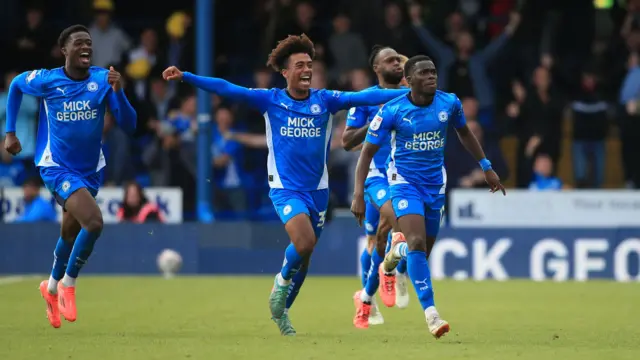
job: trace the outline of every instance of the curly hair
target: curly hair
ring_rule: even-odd
[[[58,44],[60,48],[64,47],[67,41],[72,34],[79,32],[84,32],[88,34],[90,34],[89,29],[82,25],[73,25],[69,27],[68,27],[61,32],[58,39]]]
[[[292,54],[301,53],[307,53],[313,60],[315,56],[315,50],[313,42],[304,34],[300,35],[290,35],[283,40],[279,41],[276,47],[271,52],[268,58],[266,65],[272,68],[276,71],[280,71],[287,67],[287,61]]]

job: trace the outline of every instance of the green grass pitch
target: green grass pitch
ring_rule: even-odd
[[[5,282],[0,285],[0,359],[12,360],[33,359],[131,360],[176,359],[251,360],[326,359],[372,360],[383,359],[492,359],[573,360],[598,359],[609,360],[640,359],[640,286],[636,283],[627,284],[595,281],[584,283],[539,283],[527,281],[487,282],[435,281],[436,303],[443,318],[451,322],[452,332],[437,342],[428,332],[424,317],[413,292],[410,307],[405,310],[382,308],[385,324],[360,331],[352,326],[353,308],[352,295],[360,286],[357,278],[309,277],[290,313],[299,336],[290,338],[281,337],[270,319],[267,300],[273,279],[268,277],[178,277],[167,281],[159,277],[86,277],[78,281],[78,319],[76,323],[63,322],[62,328],[56,330],[50,327],[45,317],[45,306],[37,288],[39,280],[30,278],[16,283]]]

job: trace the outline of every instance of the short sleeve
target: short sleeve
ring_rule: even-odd
[[[466,124],[466,120],[460,99],[456,96],[454,102],[452,106],[452,122],[454,127],[457,128],[461,128],[465,126]]]
[[[353,128],[361,128],[367,124],[368,113],[365,108],[361,107],[353,107],[349,109],[347,115],[346,126]]]
[[[388,141],[388,137],[390,133],[394,126],[394,115],[385,104],[378,112],[369,125],[369,128],[366,136],[365,141],[379,146],[386,140]]]

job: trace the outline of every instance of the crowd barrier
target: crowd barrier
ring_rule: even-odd
[[[562,281],[574,280],[605,279],[620,281],[640,281],[640,228],[567,229],[563,228],[501,229],[459,229],[443,228],[429,260],[433,278],[472,279],[476,280],[520,278]],[[156,258],[161,249],[170,248],[180,252],[184,260],[182,274],[273,274],[281,267],[284,249],[289,242],[281,223],[230,223],[162,225],[148,224],[106,225],[94,253],[83,272],[97,274],[157,274]],[[0,224],[0,274],[48,274],[52,261],[52,253],[59,231],[58,224]],[[363,230],[357,227],[353,219],[336,219],[327,225],[311,260],[311,273],[319,275],[355,275],[359,273],[359,250],[364,245]]]

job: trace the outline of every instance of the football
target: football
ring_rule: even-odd
[[[167,278],[173,277],[174,275],[178,273],[181,268],[183,260],[180,254],[174,250],[170,249],[165,249],[157,256],[157,265],[161,273]]]

